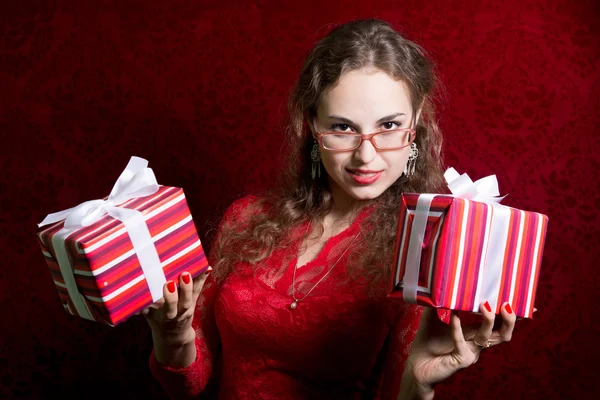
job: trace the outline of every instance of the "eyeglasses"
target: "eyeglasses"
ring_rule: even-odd
[[[350,133],[330,131],[326,132],[316,132],[317,140],[322,148],[332,151],[350,151],[358,149],[362,144],[364,140],[369,140],[375,149],[380,150],[398,150],[410,146],[414,140],[416,131],[415,129],[408,128],[406,129],[399,129],[383,131],[368,134]]]

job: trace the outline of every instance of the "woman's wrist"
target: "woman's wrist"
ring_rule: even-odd
[[[195,335],[186,335],[182,337],[164,337],[153,331],[152,333],[154,349],[154,356],[159,363],[170,367],[179,368],[187,367],[195,361],[196,357]]]
[[[402,377],[401,384],[401,388],[398,400],[430,400],[434,398],[434,389],[432,385],[426,384],[417,380],[414,374],[414,370],[408,361],[405,366],[405,370]]]

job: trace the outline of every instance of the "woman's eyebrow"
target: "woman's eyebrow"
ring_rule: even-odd
[[[397,113],[380,118],[377,122],[378,124],[384,122],[391,120],[400,116],[404,116],[407,114],[403,113],[399,113],[401,112]],[[353,121],[347,118],[341,116],[335,115],[328,115],[328,118],[338,120],[343,122],[347,124],[354,125]]]

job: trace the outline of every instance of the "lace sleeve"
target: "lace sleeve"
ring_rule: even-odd
[[[404,304],[405,312],[400,315],[396,320],[390,333],[389,343],[386,352],[385,362],[381,390],[381,400],[397,400],[400,390],[400,386],[405,364],[411,349],[411,345],[416,335],[419,326],[423,307],[411,304]],[[449,310],[437,309],[436,312],[441,321],[448,324],[451,314]]]
[[[174,368],[158,363],[152,350],[150,358],[150,369],[152,374],[170,397],[180,399],[196,398],[207,389],[216,369],[215,364],[220,356],[220,339],[214,316],[214,304],[218,291],[218,286],[210,275],[206,281],[197,303],[192,325],[196,332],[195,346],[196,350],[196,360],[190,365],[183,368]]]
[[[220,287],[211,275],[207,279],[197,302],[192,324],[196,332],[195,346],[196,350],[196,360],[190,365],[183,368],[175,368],[160,364],[156,359],[153,350],[150,356],[150,367],[151,373],[171,398],[184,399],[198,398],[202,393],[202,397],[212,398],[218,380],[219,370],[221,339],[216,325],[214,308]],[[247,196],[236,201],[226,210],[214,240],[219,240],[219,234],[224,227],[239,223],[246,219],[245,214],[257,198],[251,196]]]
[[[416,335],[419,325],[422,309],[420,306],[404,304],[402,308],[404,312],[400,313],[396,319],[391,330],[386,352],[383,371],[383,377],[381,389],[381,400],[397,400],[400,390],[400,385],[404,369],[404,365],[411,349],[411,345]]]

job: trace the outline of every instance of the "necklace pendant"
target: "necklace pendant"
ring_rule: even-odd
[[[297,305],[297,301],[295,301],[290,304],[290,308],[293,310],[296,309]]]

